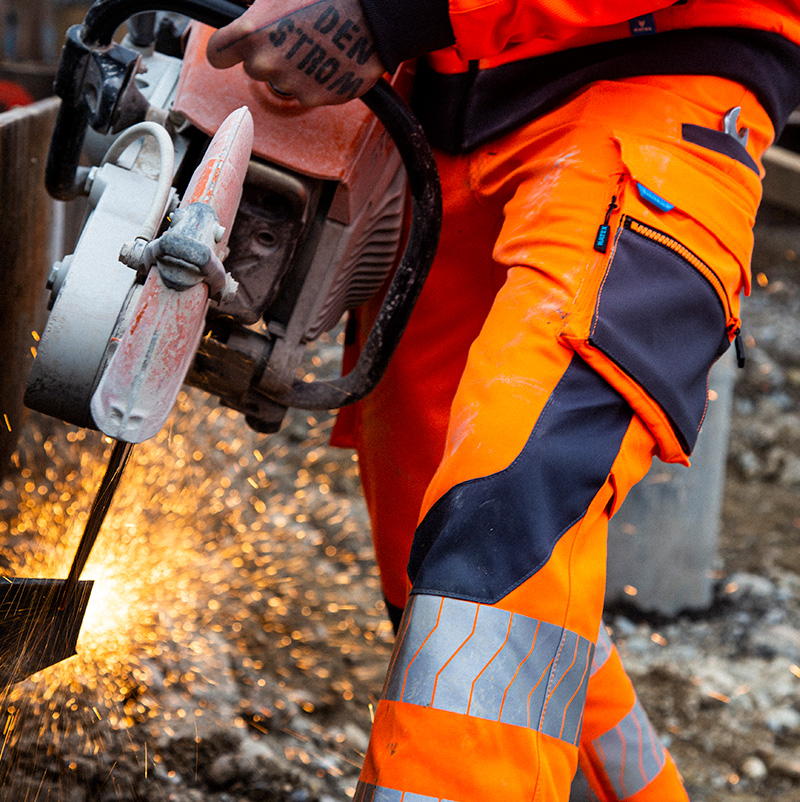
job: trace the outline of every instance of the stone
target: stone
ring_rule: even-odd
[[[800,484],[800,458],[793,454],[788,453],[784,455],[783,464],[779,472],[777,479],[778,484],[789,487]]]
[[[764,718],[766,726],[773,732],[777,734],[800,730],[800,714],[792,708],[785,707],[774,709],[768,712]]]
[[[776,773],[796,780],[800,779],[800,759],[793,754],[783,753],[777,753],[771,762],[770,769]]]
[[[615,632],[614,633],[616,637],[628,637],[634,635],[637,631],[637,627],[631,620],[624,616],[619,615],[615,617],[613,624]]]
[[[221,755],[214,760],[208,770],[208,779],[214,785],[221,788],[229,787],[239,776],[241,772],[240,766],[236,755],[228,753]]]
[[[355,749],[361,752],[366,752],[368,744],[369,736],[358,726],[351,722],[346,722],[343,728],[343,732],[351,746]]]
[[[751,779],[756,780],[764,779],[768,773],[767,767],[763,761],[757,756],[749,756],[743,763],[741,769],[742,774]]]
[[[759,607],[764,603],[774,599],[777,593],[777,586],[769,579],[759,575],[743,572],[736,572],[728,577],[724,584],[728,599],[738,604],[750,602],[756,602]]]
[[[783,624],[756,630],[750,635],[750,646],[756,653],[770,658],[780,656],[794,662],[800,662],[800,634],[793,627]]]

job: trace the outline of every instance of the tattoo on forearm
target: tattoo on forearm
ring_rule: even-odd
[[[335,6],[327,4],[308,30],[296,23],[296,13],[273,21],[253,32],[250,36],[270,28],[267,39],[273,47],[284,52],[284,57],[296,67],[329,91],[344,97],[355,98],[365,79],[358,76],[358,67],[366,64],[376,51],[370,37],[357,22],[342,15]],[[325,3],[312,3],[308,8]]]

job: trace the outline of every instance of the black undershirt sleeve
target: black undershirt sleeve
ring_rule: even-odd
[[[448,0],[361,0],[361,5],[374,38],[378,54],[384,67],[391,72],[403,61],[453,44],[455,40],[449,17]]]

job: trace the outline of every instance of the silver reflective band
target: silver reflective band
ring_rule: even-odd
[[[353,802],[440,802],[440,797],[433,797],[412,793],[407,791],[405,792],[359,782]],[[442,802],[456,802],[453,800],[442,800]]]
[[[612,784],[617,795],[621,799],[627,798],[641,790],[656,778],[666,762],[665,751],[646,714],[637,700],[630,712],[618,725],[593,741],[596,750],[603,763],[604,770]]]
[[[603,667],[611,655],[613,647],[612,643],[603,623],[601,622],[594,656],[592,662],[590,675],[592,676]]]
[[[533,729],[576,745],[579,739],[583,708],[594,646],[592,642],[566,629],[519,614],[514,614],[491,606],[444,597],[420,594],[412,597],[384,691],[386,700],[405,702]]]

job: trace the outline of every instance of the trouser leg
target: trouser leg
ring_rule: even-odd
[[[503,220],[478,203],[468,189],[462,160],[440,153],[439,162],[444,202],[444,216],[439,252],[394,357],[377,389],[355,407],[359,421],[355,434],[362,483],[369,513],[384,595],[388,603],[402,613],[409,588],[406,567],[424,493],[443,453],[450,409],[473,340],[477,337],[496,293],[505,278],[505,268],[487,257],[477,270],[462,257],[465,248],[476,253],[490,254]],[[382,301],[376,298],[360,315],[360,335],[364,342]]]
[[[408,348],[392,365],[391,391],[381,398],[386,388],[379,388],[377,402],[365,420],[367,427],[374,426],[377,431],[370,432],[370,440],[380,441],[382,447],[377,459],[361,444],[361,468],[366,484],[373,491],[368,497],[372,505],[391,498],[390,514],[384,516],[372,515],[381,525],[375,529],[375,536],[384,546],[384,553],[401,552],[383,566],[384,580],[388,586],[403,586],[411,539],[408,530],[415,522],[425,486],[429,482],[444,442],[444,428],[437,432],[436,421],[446,419],[446,414],[434,414],[420,420],[398,401],[397,387],[403,387],[409,393],[413,387],[427,400],[430,409],[431,397],[425,390],[430,381],[419,379],[419,364],[415,359],[416,348]],[[620,720],[633,704],[630,682],[619,664],[619,686],[606,680],[598,694],[593,693],[593,676],[597,666],[593,662],[587,695],[587,707],[605,714],[606,723],[620,710]],[[448,411],[452,398],[447,398],[445,374],[439,376],[440,394]],[[411,449],[401,433],[414,430],[418,438]],[[421,465],[429,465],[428,473],[414,483],[408,479],[422,472]],[[400,576],[386,578],[386,573],[394,566]],[[455,382],[450,371],[450,397],[455,393]],[[384,424],[387,414],[392,417],[391,427]],[[446,272],[448,268],[437,263],[438,270]],[[446,280],[437,277],[437,283],[449,284]],[[584,802],[585,796],[577,796],[576,801]],[[411,329],[415,340],[419,329]],[[480,288],[484,293],[490,289],[487,285]],[[388,432],[396,432],[395,437],[387,437]],[[662,797],[666,799],[676,799],[675,795]],[[450,266],[460,272],[460,265]],[[466,311],[458,316],[463,320]],[[465,354],[468,344],[462,345]],[[401,597],[397,603],[405,604]]]
[[[434,504],[419,527],[411,561],[415,589],[384,694],[376,712],[371,747],[362,777],[365,785],[462,802],[491,798],[528,800],[537,789],[549,799],[568,788],[576,765],[580,726],[595,636],[600,624],[605,568],[605,524],[617,485],[628,484],[646,470],[654,446],[652,438],[622,398],[568,348],[549,342],[549,358],[532,344],[548,322],[533,314],[517,348],[496,349],[492,344],[493,321],[491,315],[479,339],[488,342],[492,373],[507,379],[480,387],[482,392],[514,395],[514,386],[526,388],[506,409],[505,421],[488,421],[495,429],[488,441],[476,433],[476,442],[490,442],[507,451],[504,468],[458,484]],[[529,308],[523,289],[537,283],[532,271],[518,270],[497,298],[500,304]],[[550,369],[539,369],[535,389],[522,377],[530,356],[538,351]],[[480,413],[467,403],[473,425],[481,429]],[[475,347],[469,359],[486,364]],[[493,539],[495,531],[506,543],[499,549]],[[586,455],[576,466],[576,449]]]
[[[698,226],[695,198],[679,197],[675,214],[649,209],[636,180],[657,182],[652,163],[668,168],[683,159],[685,146],[671,143],[655,156],[648,148],[662,119],[641,107],[642,118],[619,122],[624,135],[603,128],[606,103],[600,98],[578,136],[564,135],[569,119],[553,119],[527,141],[506,142],[477,154],[462,176],[487,206],[502,207],[503,226],[493,260],[510,267],[509,276],[471,350],[452,408],[441,461],[426,494],[409,567],[414,589],[376,720],[358,794],[362,799],[566,799],[583,719],[592,647],[601,619],[606,520],[658,450],[666,459],[681,459],[691,448],[703,412],[702,380],[736,317],[735,301],[747,263],[747,248],[735,236],[754,208],[750,186],[735,198],[742,205]],[[614,189],[619,199],[613,250],[602,256],[591,244]],[[698,125],[716,120],[717,109],[686,104],[667,93],[676,107],[667,118]],[[696,194],[706,199],[718,189],[719,174],[703,178],[707,162],[695,156],[690,171]],[[466,273],[488,257],[465,248],[462,254]],[[661,799],[685,799],[674,774]],[[664,99],[664,90],[641,86],[641,100]],[[687,334],[674,320],[702,323]],[[641,109],[628,97],[632,118]],[[656,266],[651,276],[635,270]],[[712,263],[713,280],[703,271]]]
[[[681,798],[681,784],[675,764],[661,742],[638,699],[623,667],[620,658],[605,629],[601,627],[592,664],[579,751],[579,767],[585,781],[579,794],[574,784],[570,802],[619,802],[656,802]]]

